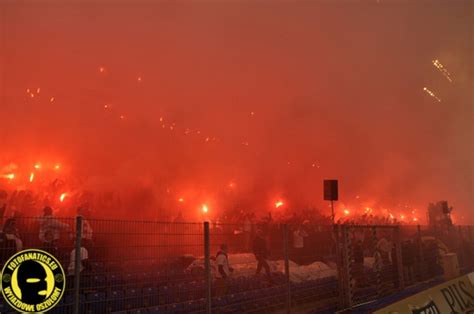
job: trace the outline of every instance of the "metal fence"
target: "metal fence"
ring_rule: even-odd
[[[28,248],[40,248],[52,253],[60,261],[68,275],[66,291],[60,302],[50,313],[272,313],[298,311],[333,312],[354,307],[400,291],[405,288],[441,276],[445,267],[447,252],[456,252],[461,271],[466,272],[474,269],[474,227],[457,227],[442,231],[416,226],[381,226],[286,224],[225,224],[103,220],[77,218],[32,218],[18,217],[5,223],[4,232],[8,234],[10,246],[0,246],[1,265],[17,250]],[[228,257],[229,269],[222,269],[222,253]],[[8,313],[10,309],[1,298],[0,313]]]
[[[431,228],[419,226],[370,226],[342,225],[337,227],[336,232],[340,249],[339,280],[342,287],[340,295],[343,308],[353,308],[402,291],[408,287],[439,278],[450,278],[459,274],[470,272],[474,269],[474,228],[469,226],[460,226],[437,230]]]

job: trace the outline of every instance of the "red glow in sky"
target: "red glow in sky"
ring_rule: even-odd
[[[117,189],[141,196],[128,198],[153,212],[176,204],[176,193],[163,198],[168,187],[180,193],[188,186],[196,195],[185,199],[196,208],[207,195],[215,193],[218,205],[211,208],[243,206],[254,209],[272,207],[273,195],[281,195],[294,209],[309,206],[327,209],[320,193],[323,179],[330,177],[341,178],[341,198],[353,213],[368,206],[377,214],[380,208],[389,208],[397,218],[403,213],[409,221],[414,216],[395,208],[398,203],[407,202],[423,211],[429,202],[447,199],[469,221],[473,222],[474,156],[472,125],[472,57],[471,41],[473,25],[470,1],[438,1],[429,5],[414,0],[408,5],[396,2],[352,1],[264,2],[201,3],[145,2],[135,6],[133,2],[84,1],[65,6],[57,1],[40,1],[36,4],[13,1],[0,1],[3,31],[0,43],[0,114],[2,118],[0,175],[17,174],[19,180],[5,183],[27,182],[32,169],[36,172],[35,185],[48,176],[59,159],[67,166],[52,172],[61,177],[65,171],[87,190]],[[3,169],[12,163],[19,164],[23,170]],[[231,193],[230,177],[239,184]],[[430,90],[441,102],[427,94],[425,87]],[[30,168],[41,161],[41,168]]]

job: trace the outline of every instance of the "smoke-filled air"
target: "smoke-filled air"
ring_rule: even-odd
[[[339,199],[335,204],[337,220],[363,214],[381,216],[408,223],[425,222],[428,203],[446,200],[454,207],[452,218],[457,223],[474,223],[473,208],[474,143],[473,122],[473,5],[471,1],[433,1],[429,6],[421,1],[363,1],[305,1],[293,3],[282,1],[212,1],[122,1],[97,3],[93,1],[0,1],[0,190],[10,198],[12,193],[30,195],[29,206],[14,205],[6,211],[22,210],[24,216],[40,215],[43,205],[50,205],[59,216],[74,213],[82,201],[91,205],[91,216],[170,220],[179,215],[192,222],[206,218],[224,221],[236,213],[251,212],[280,218],[311,209],[329,217],[329,203],[323,200],[323,179],[339,179]]]

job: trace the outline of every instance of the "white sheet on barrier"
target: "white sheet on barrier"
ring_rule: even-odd
[[[337,270],[331,268],[326,264],[322,262],[317,262],[307,265],[299,265],[291,261],[289,262],[290,270],[290,280],[293,282],[301,282],[337,276]],[[234,270],[231,277],[251,277],[255,275],[257,264],[254,254],[244,253],[242,254],[229,254],[229,264]],[[272,272],[279,272],[284,273],[284,260],[279,260],[277,261],[268,261],[271,268]],[[195,269],[204,269],[204,258],[197,258],[187,269],[187,271],[191,272]],[[211,271],[214,276],[216,268],[214,260],[211,260]]]

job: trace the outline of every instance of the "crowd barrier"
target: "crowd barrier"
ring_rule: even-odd
[[[55,218],[54,232],[45,236],[40,227],[44,218],[17,217],[14,232],[24,248],[38,248],[48,251],[58,258],[67,274],[66,292],[58,305],[50,313],[273,313],[304,309],[320,313],[353,308],[401,291],[406,288],[438,278],[447,272],[443,257],[450,252],[456,253],[460,274],[474,270],[474,227],[454,227],[447,230],[434,230],[427,227],[390,225],[384,226],[290,224],[235,224],[102,220],[75,218]],[[216,256],[224,243],[227,247],[228,262],[232,270],[227,278],[221,278]],[[17,248],[0,247],[1,266]],[[255,256],[257,234],[261,237],[260,245],[266,249],[264,256]],[[9,306],[1,298],[0,313],[9,313]],[[82,263],[85,248],[88,259]]]

